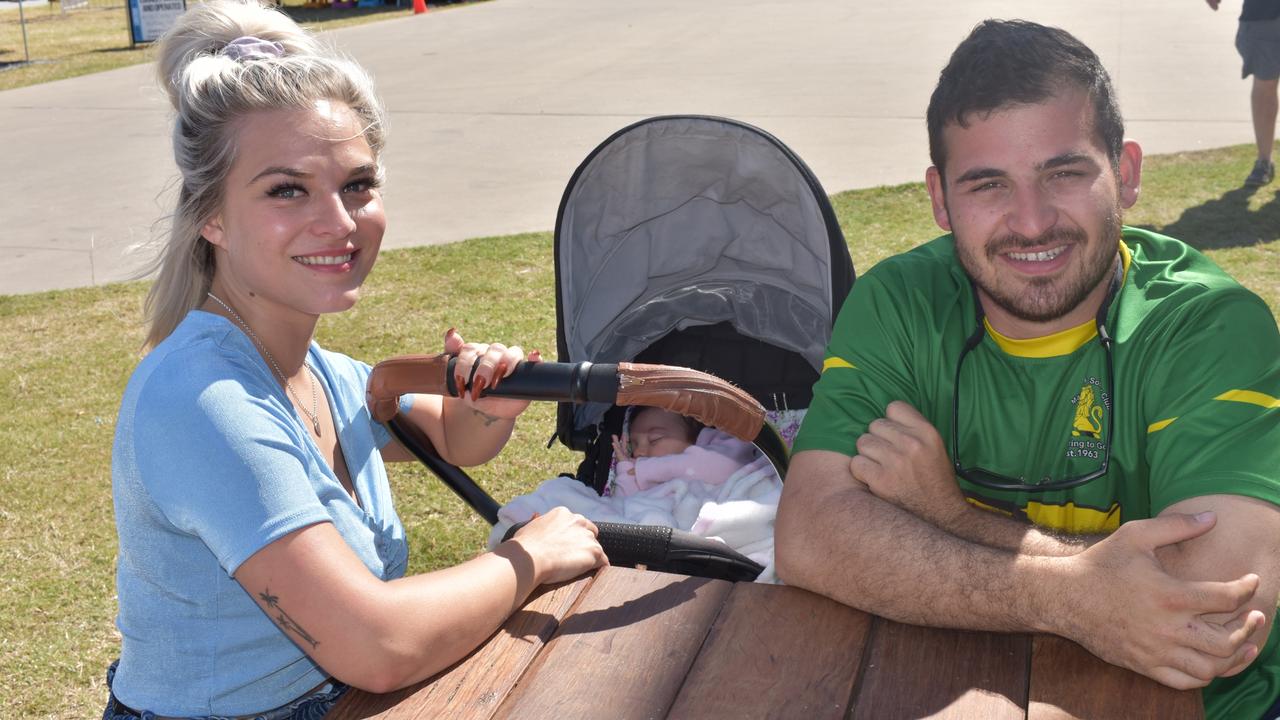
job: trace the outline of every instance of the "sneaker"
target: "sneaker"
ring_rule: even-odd
[[[1258,187],[1271,183],[1275,176],[1275,165],[1271,160],[1258,159],[1255,164],[1252,170],[1244,182],[1245,187]]]

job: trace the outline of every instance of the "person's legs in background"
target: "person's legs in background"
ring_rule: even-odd
[[[1244,182],[1245,187],[1258,187],[1272,182],[1275,175],[1273,148],[1276,137],[1276,123],[1280,98],[1277,91],[1280,86],[1280,16],[1268,19],[1240,20],[1235,43],[1242,60],[1242,78],[1253,77],[1250,99],[1252,120],[1257,150],[1257,156],[1254,166]]]
[[[1280,78],[1262,79],[1254,75],[1251,94],[1252,119],[1257,149],[1257,159],[1253,169],[1245,181],[1245,186],[1260,186],[1270,183],[1274,178],[1275,169],[1272,155],[1276,134],[1276,125],[1277,111],[1280,106],[1280,96],[1277,91],[1280,87]]]

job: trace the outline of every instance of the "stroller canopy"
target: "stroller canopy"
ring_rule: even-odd
[[[775,137],[749,125],[718,117],[674,116],[643,120],[614,134],[587,157],[571,179],[560,204],[555,243],[558,349],[561,361],[626,362],[671,331],[729,321],[741,334],[798,353],[818,371],[834,318],[853,282],[848,250],[823,189],[806,165]],[[575,410],[574,426],[581,428],[598,421],[606,408],[590,404]]]

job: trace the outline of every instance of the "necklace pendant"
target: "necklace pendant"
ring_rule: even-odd
[[[311,418],[312,422],[312,426],[314,430],[316,436],[319,437],[322,435],[320,425],[318,421],[318,417]]]

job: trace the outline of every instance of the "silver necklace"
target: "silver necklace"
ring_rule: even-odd
[[[304,366],[311,375],[312,407],[310,413],[302,405],[303,401],[300,395],[296,392],[276,361],[264,344],[235,310],[211,292],[206,292],[207,296],[226,310],[252,340],[256,346],[263,354],[287,389],[299,403],[299,408],[310,420],[314,431],[318,438],[321,434],[320,424],[318,420],[317,377],[313,368],[304,359]]]

